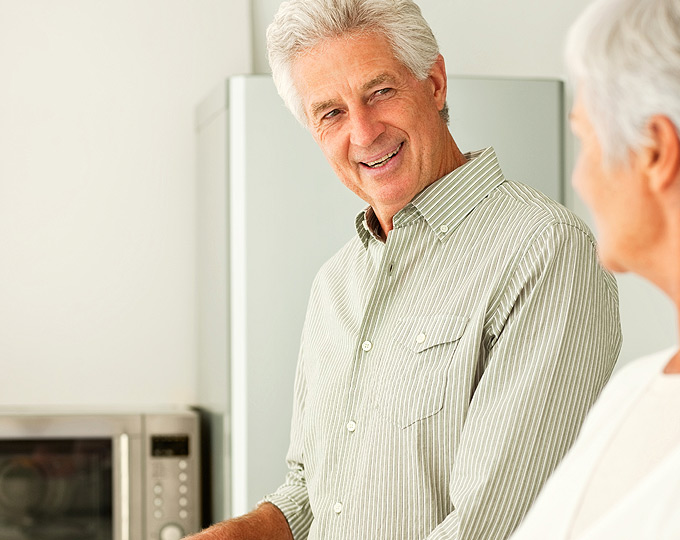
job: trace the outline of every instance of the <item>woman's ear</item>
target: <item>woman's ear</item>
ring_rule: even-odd
[[[650,189],[659,193],[665,191],[680,181],[680,137],[675,125],[666,115],[653,115],[647,123],[647,131],[649,143],[642,153],[643,157],[641,165],[646,171],[650,184]]]

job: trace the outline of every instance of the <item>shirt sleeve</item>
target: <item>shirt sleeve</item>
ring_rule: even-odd
[[[507,538],[520,522],[546,480],[573,442],[587,413],[611,374],[621,346],[621,338],[616,285],[613,277],[600,267],[590,235],[572,225],[557,223],[548,227],[532,242],[515,269],[502,294],[499,323],[483,360],[483,371],[472,397],[452,471],[449,491],[453,512],[430,533],[428,540],[498,540]]]
[[[301,350],[296,373],[293,412],[291,426],[291,441],[287,456],[287,460],[289,471],[283,484],[273,493],[264,497],[263,502],[269,502],[277,506],[286,518],[292,533],[294,540],[307,540],[313,516],[310,508],[303,459],[303,421],[306,392],[306,386],[302,361],[303,356]]]

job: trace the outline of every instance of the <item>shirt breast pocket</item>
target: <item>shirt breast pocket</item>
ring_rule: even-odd
[[[447,314],[404,318],[399,321],[395,330],[393,348],[394,354],[386,360],[384,373],[381,379],[381,391],[377,393],[377,409],[388,420],[401,428],[406,428],[441,411],[446,393],[449,371],[455,351],[468,323],[468,317],[464,316]]]

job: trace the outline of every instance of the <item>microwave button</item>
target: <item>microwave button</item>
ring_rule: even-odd
[[[188,513],[187,510],[183,509],[182,508],[179,512],[179,516],[181,519],[185,519],[188,517]]]
[[[178,464],[178,465],[181,470],[185,470],[188,468],[188,464],[186,460],[180,460]]]
[[[178,525],[174,524],[168,524],[163,527],[160,532],[160,540],[181,540],[184,535],[184,531]]]
[[[179,474],[179,478],[180,482],[186,482],[188,478],[188,477],[187,473],[183,472],[182,472],[180,473]]]
[[[163,517],[163,513],[160,509],[156,509],[154,512],[154,516],[156,519],[160,519]]]
[[[163,489],[162,485],[158,484],[156,484],[153,489],[154,493],[157,495],[158,495],[162,494],[163,490]]]
[[[180,497],[179,501],[179,505],[183,507],[186,507],[188,504],[188,499],[185,497]]]
[[[161,507],[163,504],[163,502],[161,498],[160,497],[156,497],[154,500],[154,505],[157,507]]]

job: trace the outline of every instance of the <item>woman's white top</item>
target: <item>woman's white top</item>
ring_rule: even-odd
[[[678,350],[674,348],[638,360],[623,368],[609,383],[588,416],[577,441],[547,483],[524,521],[513,535],[510,540],[562,540],[627,539],[680,540],[680,375],[663,374],[663,368]]]

